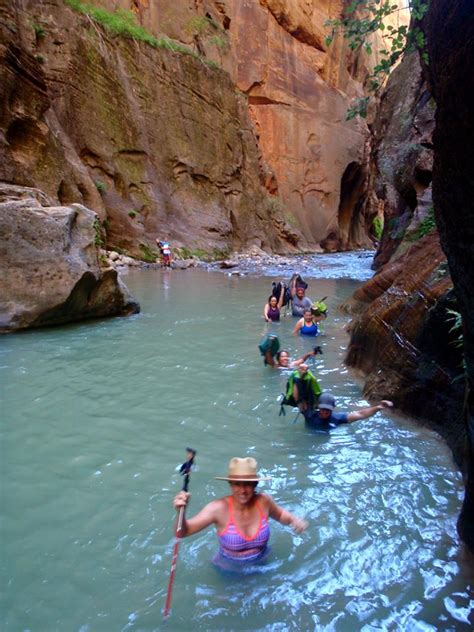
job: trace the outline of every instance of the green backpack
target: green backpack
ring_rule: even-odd
[[[272,357],[276,355],[280,348],[280,344],[278,338],[275,334],[267,334],[262,341],[258,346],[260,352],[263,357],[269,352],[271,353]],[[266,359],[265,361],[266,365]]]
[[[296,407],[300,401],[305,401],[311,409],[316,406],[322,390],[316,378],[310,370],[307,371],[303,378],[300,377],[298,370],[294,370],[287,381],[286,391],[281,402],[280,411],[279,415],[286,415],[285,411],[283,407],[287,405],[292,407]],[[293,395],[293,387],[296,379],[298,380],[299,394],[300,399],[297,403]]]

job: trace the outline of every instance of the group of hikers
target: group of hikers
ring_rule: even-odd
[[[220,549],[212,561],[217,567],[226,570],[237,571],[252,567],[266,558],[269,550],[269,518],[290,526],[298,533],[304,531],[308,525],[307,521],[298,517],[276,504],[271,497],[257,491],[258,482],[270,479],[258,474],[256,459],[250,457],[232,457],[229,462],[227,475],[214,478],[228,482],[230,486],[230,495],[211,501],[193,517],[187,520],[183,512],[191,495],[186,491],[181,491],[174,497],[173,505],[182,516],[179,537],[189,536],[202,530],[211,525],[215,525]],[[322,392],[320,385],[306,363],[309,358],[323,352],[320,346],[292,361],[287,350],[280,349],[278,337],[271,333],[266,335],[259,348],[265,364],[270,368],[291,370],[281,407],[288,405],[297,408],[308,424],[324,430],[370,417],[380,410],[394,406],[391,401],[383,400],[376,405],[347,413],[335,413],[336,401],[330,392]],[[293,330],[294,335],[317,337],[320,332],[320,325],[327,317],[327,308],[323,300],[313,303],[306,295],[307,285],[299,274],[294,274],[289,284],[274,282],[272,294],[265,305],[263,315],[267,322],[279,321],[283,308],[291,311],[292,316],[298,319]],[[189,453],[189,459],[195,458],[192,449]]]
[[[275,369],[292,369],[282,401],[280,414],[284,414],[284,406],[297,407],[307,422],[321,430],[327,430],[338,425],[368,418],[383,408],[392,407],[393,403],[385,399],[376,405],[348,413],[335,413],[336,401],[331,393],[322,391],[318,381],[306,363],[309,358],[323,352],[319,345],[299,358],[291,360],[288,351],[281,349],[278,337],[271,333],[266,335],[259,348],[265,364]],[[298,318],[292,334],[313,337],[320,335],[320,323],[327,318],[327,307],[324,302],[326,297],[314,303],[306,294],[307,285],[299,274],[294,274],[288,285],[284,283],[274,283],[272,293],[264,307],[264,319],[268,322],[278,321],[283,307],[291,308],[292,316]]]

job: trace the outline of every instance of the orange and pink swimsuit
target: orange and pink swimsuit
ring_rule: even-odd
[[[233,498],[228,496],[229,514],[229,518],[224,530],[217,534],[219,539],[220,547],[219,553],[223,558],[241,562],[255,561],[259,559],[266,553],[270,532],[267,518],[256,500],[256,505],[259,512],[259,524],[256,532],[254,536],[248,537],[241,533],[234,521],[233,508]]]

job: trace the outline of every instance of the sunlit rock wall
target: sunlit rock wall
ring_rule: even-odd
[[[325,21],[340,17],[344,8],[350,4],[348,0],[177,0],[171,4],[166,0],[97,0],[103,7],[132,9],[142,24],[154,33],[164,33],[190,46],[195,52],[219,63],[229,74],[233,83],[248,97],[246,103],[254,124],[263,160],[271,169],[263,167],[265,188],[274,196],[274,208],[283,212],[286,220],[300,236],[299,245],[313,248],[321,242],[329,250],[373,246],[369,234],[375,207],[366,204],[369,131],[362,120],[346,121],[346,114],[352,98],[363,95],[363,84],[377,60],[378,43],[374,42],[372,55],[350,51],[344,38],[339,35],[328,49],[324,40],[328,32]],[[403,11],[396,14],[392,21],[407,23],[407,15]]]
[[[109,246],[136,254],[152,254],[155,237],[167,237],[176,245],[185,245],[213,252],[255,244],[268,250],[289,251],[298,243],[298,235],[286,222],[265,185],[273,177],[262,158],[249,114],[246,97],[236,90],[228,74],[188,55],[109,35],[89,18],[72,11],[59,0],[48,2],[3,3],[1,10],[0,78],[2,85],[0,180],[40,188],[60,204],[81,203],[99,213]]]
[[[411,53],[405,57],[390,77],[387,88],[382,96],[379,109],[373,125],[374,136],[372,152],[370,185],[376,196],[384,216],[384,232],[374,260],[374,268],[378,269],[389,260],[396,252],[406,233],[430,215],[434,218],[430,184],[432,180],[433,156],[433,138],[435,105],[421,67],[418,53]]]

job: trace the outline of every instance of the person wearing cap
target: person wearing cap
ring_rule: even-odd
[[[215,526],[220,547],[213,561],[219,567],[244,563],[254,563],[263,559],[268,554],[269,526],[269,518],[290,526],[299,534],[307,528],[307,522],[297,517],[274,502],[271,497],[256,490],[258,483],[270,478],[257,475],[257,461],[251,457],[233,457],[229,463],[227,476],[214,478],[230,482],[231,495],[210,502],[193,517],[189,519],[184,518],[181,537],[189,536],[201,531],[211,525]],[[181,491],[175,497],[173,503],[177,511],[188,503],[190,496],[188,492]]]
[[[336,426],[369,418],[382,409],[393,407],[393,402],[386,400],[382,400],[376,405],[360,409],[360,410],[348,413],[338,413],[333,411],[336,406],[336,402],[334,396],[328,392],[322,392],[319,398],[316,410],[311,410],[303,411],[306,421],[315,426],[325,429],[329,429]]]

